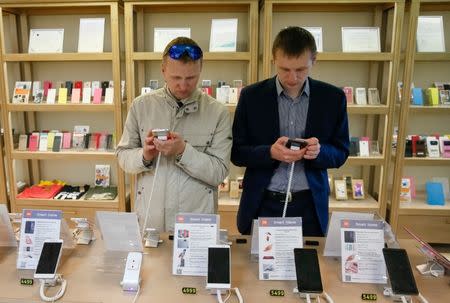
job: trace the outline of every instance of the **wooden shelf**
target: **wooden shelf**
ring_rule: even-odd
[[[382,165],[384,164],[384,160],[383,156],[379,155],[381,156],[365,157],[352,156],[348,157],[348,158],[345,164],[352,165]]]
[[[320,61],[391,61],[393,58],[393,54],[385,52],[375,53],[353,53],[345,52],[347,53],[341,52],[319,52],[317,55],[317,60]]]
[[[35,151],[37,152],[25,151],[20,151],[14,150],[11,154],[13,159],[18,160],[65,160],[69,159],[86,160],[93,160],[112,161],[116,161],[115,152],[100,152],[85,150],[87,151],[75,151],[71,150],[67,151],[53,152],[49,151],[47,152],[43,152]]]
[[[366,105],[348,104],[347,106],[347,110],[348,114],[375,114],[384,115],[388,114],[389,110],[388,106],[384,105]]]
[[[432,158],[426,157],[422,158],[418,157],[405,157],[404,160],[404,164],[406,165],[413,166],[417,165],[418,166],[435,166],[450,165],[450,158]]]
[[[225,105],[229,111],[230,113],[234,113],[236,109],[236,106],[238,105],[234,104],[225,104]]]
[[[247,0],[230,0],[214,1],[206,0],[184,1],[175,1],[171,0],[161,1],[149,1],[123,0],[126,4],[130,3],[134,5],[137,10],[141,10],[145,13],[177,13],[181,12],[192,13],[215,13],[220,11],[227,12],[249,12],[247,7],[251,1]]]
[[[423,113],[442,114],[450,114],[450,105],[429,106],[422,106],[414,105],[410,105],[410,112],[413,113],[417,114],[418,113]]]
[[[367,12],[373,11],[377,5],[383,5],[384,9],[391,9],[397,0],[388,0],[384,1],[374,0],[357,1],[345,0],[341,1],[325,0],[314,1],[284,0],[275,0],[273,6],[273,12],[302,12],[306,11],[311,12]]]
[[[206,61],[250,61],[251,57],[250,52],[203,52],[203,60]],[[162,57],[162,52],[133,52],[131,56],[132,56],[132,60],[151,61],[161,61]]]
[[[450,52],[445,52],[441,53],[416,53],[415,56],[415,61],[428,62],[435,62],[450,61]]]
[[[7,62],[28,62],[51,61],[55,62],[62,61],[112,61],[113,57],[113,53],[107,52],[105,53],[60,53],[38,54],[18,53],[12,54],[3,54],[3,60]]]
[[[444,206],[439,205],[430,205],[426,203],[426,198],[424,192],[419,192],[414,200],[410,202],[400,202],[399,207],[399,215],[423,215],[450,216],[450,204],[447,200]]]
[[[240,198],[230,198],[228,197],[228,193],[224,193],[219,196],[218,206],[218,210],[221,211],[233,211],[237,212],[240,202]]]
[[[73,207],[77,208],[81,207],[96,208],[104,208],[109,209],[114,208],[118,208],[118,204],[119,202],[117,197],[113,200],[86,200],[82,199],[78,200],[67,200],[45,199],[22,199],[16,198],[17,206],[27,205],[40,206],[52,206],[55,210],[59,207]]]
[[[5,12],[20,15],[18,14],[23,14],[36,16],[41,15],[57,15],[90,14],[106,14],[110,13],[110,0],[98,0],[94,1],[90,0],[81,0],[77,1],[65,0],[42,0],[38,2],[31,0],[17,0],[13,1],[9,0],[0,0],[0,4]]]
[[[330,212],[335,211],[345,211],[343,210],[352,211],[363,211],[374,212],[379,209],[379,204],[374,198],[370,196],[363,200],[355,200],[351,199],[343,201],[341,200],[337,200],[333,197],[331,195],[329,199],[330,203]],[[238,210],[240,198],[235,199],[227,197],[227,193],[225,193],[219,197],[219,210],[224,211],[236,211]]]
[[[25,111],[36,112],[59,112],[70,111],[93,112],[112,112],[116,109],[114,104],[52,104],[35,104],[31,103],[25,104],[11,104],[10,102],[7,106],[7,110],[10,111],[21,112]]]
[[[379,210],[379,204],[373,197],[369,196],[365,199],[361,200],[355,200],[351,199],[347,200],[337,200],[332,196],[330,196],[329,201],[329,212],[336,211],[348,211],[371,212],[375,212]]]

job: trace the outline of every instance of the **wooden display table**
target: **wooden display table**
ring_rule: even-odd
[[[96,241],[89,246],[78,246],[73,250],[64,252],[58,272],[67,280],[67,288],[64,297],[57,302],[79,303],[106,302],[110,303],[115,302],[131,303],[134,295],[122,292],[120,285],[125,260],[113,262],[106,268],[102,268],[103,260],[103,243],[99,236]],[[162,245],[158,248],[149,248],[145,249],[141,274],[141,294],[136,302],[181,302],[185,303],[194,302],[216,302],[216,298],[208,293],[205,289],[206,277],[172,276],[171,271],[172,243],[165,234]],[[239,287],[245,302],[303,302],[299,297],[291,292],[296,285],[296,281],[258,281],[258,264],[250,261],[249,253],[250,249],[250,241],[246,244],[237,244],[234,240],[231,251],[232,261],[232,287]],[[375,293],[378,297],[377,302],[393,302],[382,295],[383,285],[347,283],[342,283],[340,275],[340,262],[337,258],[321,257],[324,239],[320,239],[319,256],[324,290],[331,296],[336,303],[362,302],[361,293]],[[31,271],[17,271],[15,264],[17,255],[16,250],[0,248],[0,303],[14,303],[41,302],[39,295],[39,281],[35,280],[33,286],[22,286],[19,282],[20,278],[33,276]],[[431,303],[438,302],[446,302],[450,296],[449,276],[438,278],[420,276],[414,268],[414,272],[419,290]],[[424,262],[413,240],[401,240],[401,245],[408,250],[410,260],[413,266]],[[270,297],[268,292],[272,289],[280,289],[285,291],[285,297]],[[182,293],[182,287],[194,287],[198,290],[196,295],[186,295]],[[237,302],[237,298],[233,295],[228,302]],[[52,295],[51,288],[46,294]]]

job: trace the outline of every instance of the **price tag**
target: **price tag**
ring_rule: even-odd
[[[269,296],[281,297],[285,296],[285,294],[284,290],[271,289],[269,293],[271,295]]]
[[[182,293],[185,294],[195,294],[197,293],[196,288],[190,287],[183,287],[182,289]]]
[[[33,285],[34,281],[33,279],[27,278],[21,278],[20,280],[20,284],[22,285],[26,285],[30,286]]]
[[[375,294],[370,294],[364,293],[361,295],[361,299],[367,301],[376,301],[377,299],[377,295]]]

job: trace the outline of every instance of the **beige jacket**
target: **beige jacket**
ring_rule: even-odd
[[[216,213],[218,200],[217,186],[223,181],[228,174],[232,140],[230,115],[225,107],[211,97],[197,89],[189,99],[181,100],[184,104],[179,110],[175,99],[165,87],[135,99],[129,112],[122,137],[116,151],[120,166],[128,173],[137,174],[134,212],[137,212],[140,224],[144,224],[146,211],[155,174],[156,162],[156,157],[151,168],[146,168],[142,161],[142,145],[150,129],[165,128],[180,134],[186,142],[185,150],[179,162],[173,156],[169,157],[161,156],[155,186],[146,227],[154,227],[161,231],[173,231],[175,215],[181,212],[204,213]]]

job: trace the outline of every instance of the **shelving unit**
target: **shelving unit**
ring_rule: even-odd
[[[450,106],[414,106],[410,104],[412,81],[416,87],[431,87],[434,81],[448,81],[450,77],[450,42],[449,24],[450,20],[450,1],[411,0],[408,7],[409,15],[405,52],[402,56],[404,60],[403,87],[403,98],[400,105],[399,112],[397,149],[396,154],[393,178],[392,196],[390,206],[390,222],[394,230],[400,238],[407,238],[411,237],[403,230],[404,225],[429,242],[450,243],[450,209],[447,197],[447,204],[443,206],[427,205],[425,196],[424,185],[428,178],[441,176],[450,179],[450,158],[430,158],[404,157],[406,136],[410,134],[450,134],[450,127],[448,123],[450,116]],[[416,36],[418,15],[444,15],[444,31],[447,53],[416,53]],[[414,176],[417,193],[416,197],[409,203],[400,203],[400,195],[401,179],[405,176]]]
[[[5,151],[4,132],[3,117],[0,117],[0,127],[2,131],[0,135],[0,190],[0,204],[4,204],[8,205],[9,204],[7,188],[7,182],[5,162]],[[4,88],[4,84],[0,80],[0,95],[3,95]],[[3,105],[0,101],[0,112],[3,111]]]
[[[388,168],[391,160],[391,146],[397,78],[399,69],[401,33],[405,2],[401,0],[397,1],[393,0],[321,0],[317,1],[307,0],[266,0],[262,2],[261,12],[263,40],[262,57],[262,78],[268,78],[275,74],[271,61],[272,57],[271,47],[277,32],[288,25],[322,27],[323,45],[324,51],[318,54],[316,64],[312,70],[312,78],[328,82],[340,87],[348,86],[357,87],[378,87],[382,105],[362,105],[348,104],[350,135],[359,137],[368,136],[373,140],[379,141],[381,155],[373,157],[350,157],[342,168],[329,171],[336,179],[349,172],[354,178],[358,177],[364,180],[367,199],[361,200],[335,201],[333,192],[330,197],[330,212],[334,210],[346,211],[377,212],[382,218],[386,215]],[[345,53],[341,51],[341,30],[342,26],[380,26],[381,53]]]
[[[92,219],[98,209],[105,210],[126,211],[126,191],[124,174],[119,167],[112,151],[105,152],[88,150],[79,152],[74,150],[55,152],[40,152],[20,151],[15,149],[13,138],[13,129],[23,133],[46,127],[50,129],[59,129],[76,125],[92,125],[90,129],[109,130],[119,139],[122,132],[122,111],[120,81],[119,13],[122,9],[119,1],[70,1],[60,0],[24,1],[0,1],[0,26],[2,74],[5,76],[2,85],[2,119],[5,123],[5,142],[10,184],[11,211],[18,212],[24,208],[61,209],[66,217],[84,216]],[[112,174],[111,183],[118,188],[118,195],[115,200],[63,200],[41,199],[18,199],[16,181],[22,178],[28,179],[30,184],[37,184],[40,178],[53,179],[50,166],[58,165],[56,173],[65,177],[69,184],[73,184],[70,180],[73,174],[87,174],[86,180],[80,181],[86,184],[92,184],[94,173],[93,161],[105,162],[111,165]],[[72,80],[76,79],[85,81],[110,79],[114,81],[114,104],[33,104],[31,100],[29,104],[11,104],[14,81]],[[105,17],[105,53],[77,53],[76,48],[79,17]],[[29,29],[34,28],[65,28],[64,53],[52,54],[28,54]],[[75,172],[68,169],[71,165],[80,170]],[[88,172],[83,171],[83,165],[89,166]],[[56,121],[48,124],[48,116]],[[64,68],[57,68],[64,63]]]
[[[128,106],[130,106],[135,97],[140,94],[140,88],[151,79],[158,79],[161,87],[164,82],[161,75],[160,68],[162,52],[153,52],[153,33],[154,27],[191,27],[191,37],[199,44],[203,51],[203,67],[201,79],[211,79],[213,84],[213,91],[218,80],[224,80],[228,83],[236,79],[242,79],[245,86],[257,81],[258,5],[258,0],[235,0],[213,1],[208,0],[188,1],[131,1],[125,0],[125,16],[126,76],[127,86]],[[237,52],[209,52],[209,43],[211,20],[215,18],[238,18],[238,27]],[[236,233],[235,215],[239,203],[237,199],[219,198],[219,213],[227,218],[221,222],[227,222],[225,227],[232,233]],[[134,178],[130,177],[131,191],[131,210],[134,206]],[[238,168],[232,166],[230,174],[232,178],[237,174],[241,174]],[[235,105],[226,104],[232,114],[235,110]]]

